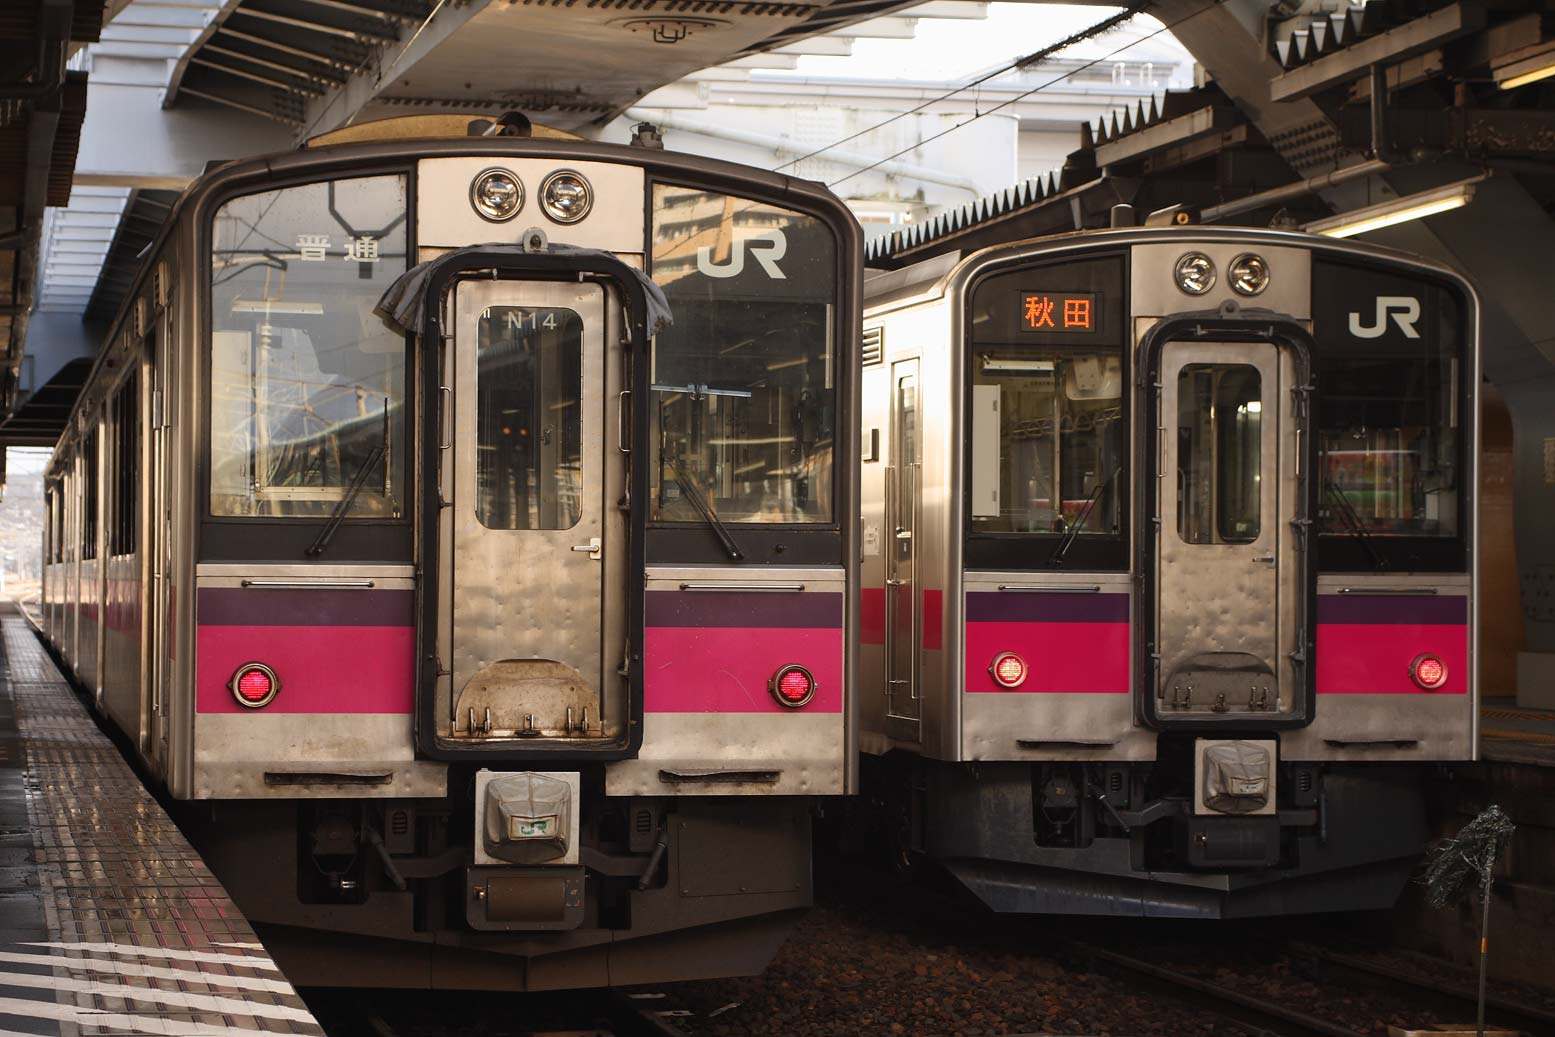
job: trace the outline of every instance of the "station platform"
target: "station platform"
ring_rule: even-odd
[[[1485,761],[1555,767],[1555,710],[1544,710],[1518,706],[1513,698],[1486,698],[1481,703],[1480,756]]]
[[[151,1034],[172,1037],[271,1034],[323,1034],[322,1028],[271,959],[220,884],[81,704],[14,605],[0,602],[0,1034],[95,1035]]]

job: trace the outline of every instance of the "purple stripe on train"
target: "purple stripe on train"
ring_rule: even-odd
[[[256,587],[252,588],[202,588],[197,592],[198,622],[201,626],[307,626],[346,627],[359,626],[390,627],[414,625],[414,592],[409,590],[388,590],[276,589]]]
[[[1127,623],[1129,617],[1130,594],[1125,593],[1099,593],[1042,589],[1028,592],[972,592],[967,594],[967,622]]]
[[[729,628],[840,628],[843,624],[843,595],[838,593],[794,592],[753,592],[732,590],[711,592],[649,591],[646,595],[645,623],[648,627]]]
[[[1466,597],[1457,595],[1441,596],[1422,593],[1417,595],[1319,595],[1317,606],[1317,623],[1322,624],[1406,624],[1428,625],[1466,624],[1468,620],[1468,602]]]

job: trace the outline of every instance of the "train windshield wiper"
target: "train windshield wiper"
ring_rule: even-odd
[[[1373,544],[1371,534],[1367,532],[1349,498],[1337,484],[1330,480],[1324,483],[1324,491],[1333,502],[1345,528],[1344,532],[1358,541],[1371,563],[1374,571],[1381,571],[1387,568],[1386,560],[1380,555]]]
[[[1060,565],[1090,516],[1106,487],[1112,483],[1121,472],[1121,466],[1117,466],[1106,480],[1099,482],[1089,495],[1076,519],[1066,532],[1065,536],[1047,562],[1051,567]]]
[[[365,486],[368,477],[379,462],[387,457],[390,441],[388,402],[385,398],[384,417],[384,440],[372,450],[354,474],[345,493],[332,511],[326,524],[312,543],[305,551],[305,555],[315,557],[322,554],[327,548],[350,508]]]
[[[733,561],[742,561],[745,556],[726,525],[715,513],[699,489],[677,461],[670,459],[669,464],[674,476],[675,481],[695,509],[714,532],[725,550]]]

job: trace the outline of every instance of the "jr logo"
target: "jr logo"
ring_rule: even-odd
[[[1418,299],[1411,297],[1379,296],[1376,300],[1376,309],[1373,324],[1363,326],[1360,321],[1362,315],[1358,312],[1350,312],[1348,326],[1351,334],[1359,338],[1370,339],[1379,337],[1386,333],[1389,315],[1400,330],[1408,339],[1416,339],[1420,337],[1415,325],[1420,316],[1421,306]]]
[[[786,254],[787,242],[782,229],[775,229],[765,233],[733,242],[728,262],[720,266],[712,262],[712,248],[704,246],[697,250],[697,268],[701,274],[714,278],[730,278],[739,276],[743,272],[747,250],[770,279],[787,279],[785,275],[776,262]]]

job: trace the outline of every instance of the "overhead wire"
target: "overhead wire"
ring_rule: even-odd
[[[826,184],[833,187],[861,175],[976,121],[1026,99],[1043,90],[1113,58],[1127,50],[1166,32],[1221,5],[1226,0],[1211,0],[1206,5],[1145,35],[1017,95],[987,109],[977,111],[973,116],[922,139],[910,146],[896,151],[850,173]]]
[[[785,169],[845,144],[981,85],[1010,71],[1030,67],[1071,46],[1103,34],[1125,23],[1148,8],[1153,0],[1141,0],[1106,19],[1028,54],[1018,57],[999,67],[986,71],[975,78],[906,110],[830,143],[821,148],[799,156],[775,167],[774,171]]]

